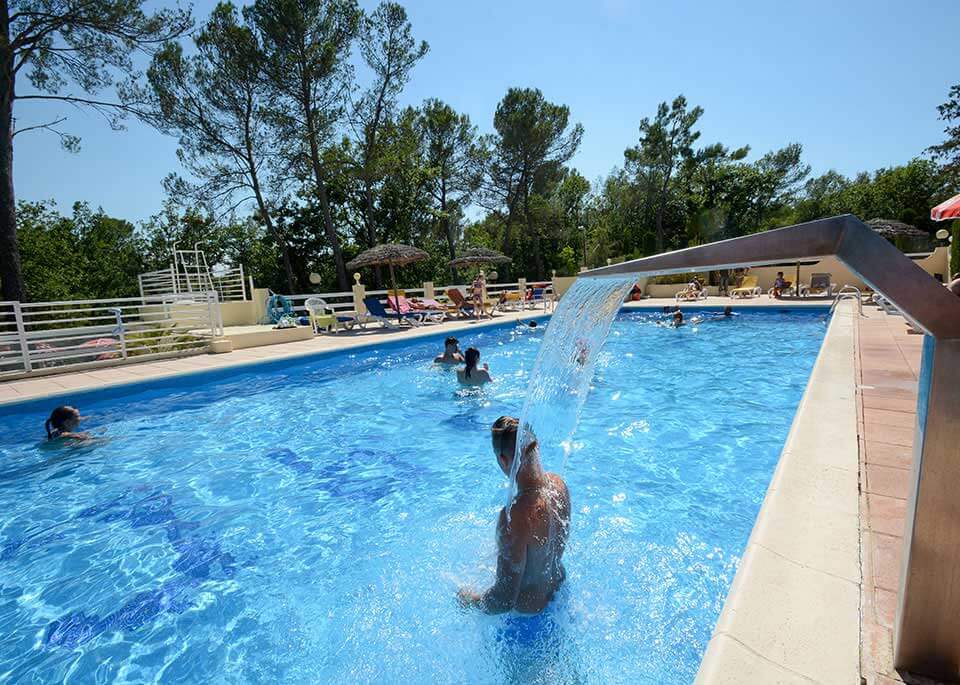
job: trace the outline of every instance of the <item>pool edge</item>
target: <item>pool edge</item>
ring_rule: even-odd
[[[859,547],[859,449],[857,425],[855,362],[855,314],[852,303],[844,303],[832,318],[741,561],[699,669],[697,684],[759,682],[798,683],[859,683],[861,561]]]

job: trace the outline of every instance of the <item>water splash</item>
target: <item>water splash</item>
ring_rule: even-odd
[[[636,281],[634,276],[619,278],[578,278],[564,295],[550,321],[535,362],[520,419],[516,451],[511,470],[507,509],[508,515],[517,490],[516,479],[526,447],[534,440],[538,441],[541,458],[545,466],[552,464],[564,465],[569,454],[572,437],[589,390],[596,360],[626,293]]]

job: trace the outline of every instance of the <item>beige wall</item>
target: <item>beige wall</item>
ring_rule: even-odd
[[[831,282],[839,286],[852,285],[861,289],[866,287],[862,280],[835,257],[828,257],[811,264],[800,266],[800,282],[809,284],[812,273],[831,273]],[[783,271],[785,279],[792,283],[796,277],[796,266],[767,266],[751,268],[749,274],[758,277],[758,283],[764,291],[772,287],[778,271]],[[930,274],[941,274],[944,279],[948,279],[948,264],[949,252],[947,247],[939,247],[925,259],[914,260],[915,263]],[[671,297],[677,292],[684,288],[685,284],[657,285],[650,284],[644,289],[644,293],[654,297]],[[712,295],[716,294],[716,288],[711,286],[708,291]]]
[[[230,301],[220,303],[220,310],[224,326],[234,326],[253,325],[266,321],[266,303],[269,293],[268,289],[254,289],[251,301]]]

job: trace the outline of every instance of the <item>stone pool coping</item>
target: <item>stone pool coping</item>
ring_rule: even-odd
[[[855,315],[853,302],[844,302],[832,318],[738,570],[698,672],[697,683],[797,683],[852,684],[860,682],[860,599],[861,567],[859,537],[859,456],[855,364]]]

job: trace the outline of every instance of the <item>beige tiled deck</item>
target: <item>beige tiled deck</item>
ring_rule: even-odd
[[[858,396],[861,463],[861,551],[863,563],[861,653],[862,678],[867,685],[888,685],[904,681],[892,666],[892,637],[901,565],[905,516],[913,456],[912,449],[916,413],[917,389],[923,336],[908,333],[904,319],[868,308],[858,326]]]

